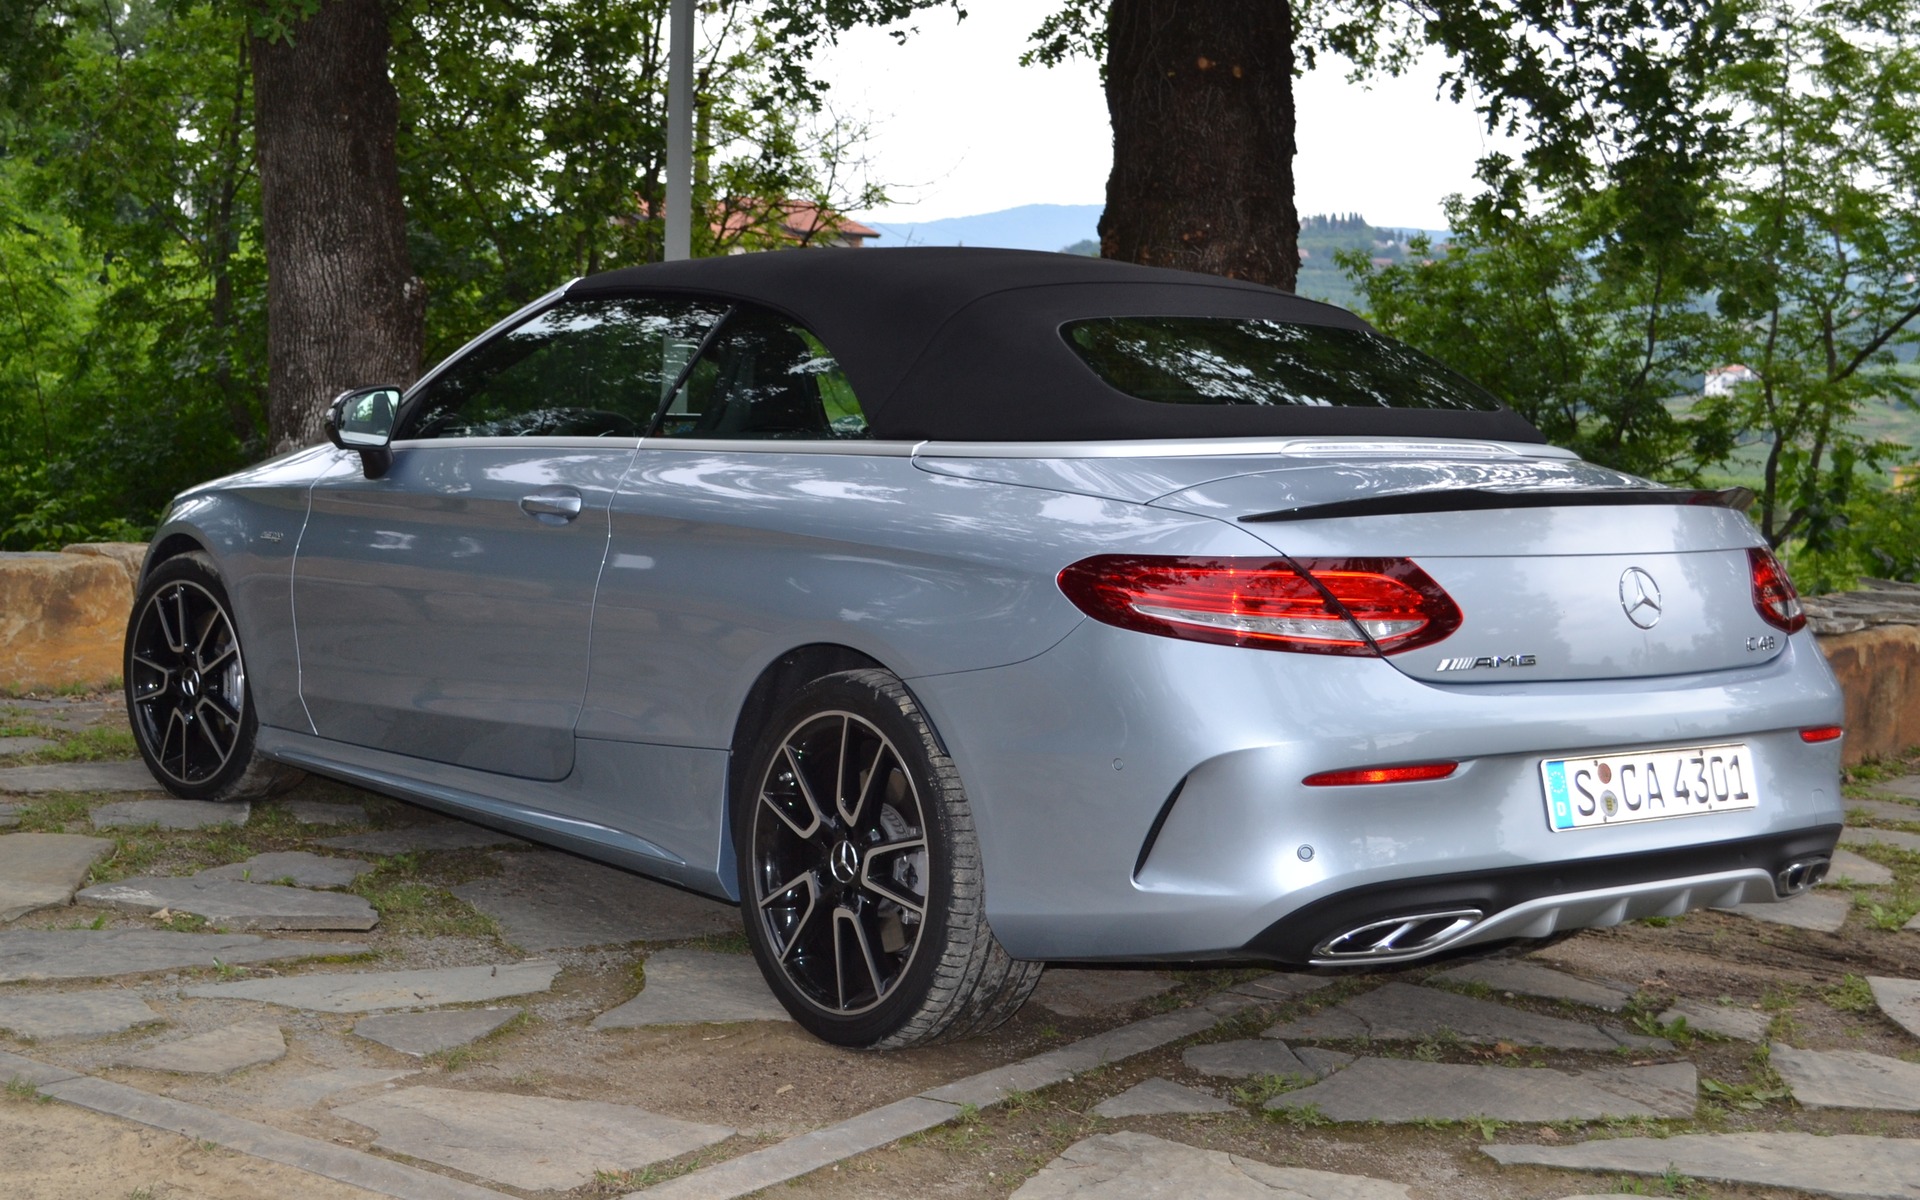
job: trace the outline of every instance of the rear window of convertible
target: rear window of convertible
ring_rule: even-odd
[[[1406,345],[1367,331],[1256,318],[1202,317],[1107,317],[1070,322],[1061,327],[1063,336],[1082,360],[1107,384],[1138,399],[1164,404],[1336,407],[1497,411],[1501,405],[1489,394],[1449,368]]]

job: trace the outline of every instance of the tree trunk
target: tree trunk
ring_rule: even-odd
[[[253,39],[257,155],[261,171],[262,219],[268,273],[269,437],[275,453],[318,442],[326,405],[339,391],[364,385],[411,382],[418,374],[424,331],[425,287],[411,270],[396,153],[398,104],[387,66],[391,42],[386,6],[379,0],[325,0],[312,18],[294,25],[291,36],[276,43]]]
[[[1294,133],[1292,4],[1286,0],[1112,0],[1108,13],[1106,90],[1114,136],[1114,161],[1099,229],[1103,257],[1245,279],[1293,290],[1298,272],[1298,220],[1293,198]]]

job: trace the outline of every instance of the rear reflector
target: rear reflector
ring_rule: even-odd
[[[1308,786],[1345,786],[1425,781],[1447,778],[1455,772],[1458,764],[1454,762],[1433,763],[1388,767],[1340,770],[1317,773],[1306,777],[1302,783]]]
[[[1828,742],[1839,739],[1843,734],[1843,727],[1837,725],[1827,726],[1811,727],[1799,729],[1799,735],[1802,741],[1811,744]]]
[[[1795,590],[1784,569],[1769,549],[1756,547],[1748,550],[1751,571],[1752,601],[1760,616],[1769,624],[1790,634],[1797,632],[1805,626],[1806,619]]]
[[[1456,603],[1422,570],[1408,559],[1368,558],[1302,560],[1099,555],[1062,569],[1057,581],[1062,591],[1083,613],[1106,624],[1162,636],[1271,650],[1348,655],[1392,654],[1439,642],[1457,629],[1463,617]]]

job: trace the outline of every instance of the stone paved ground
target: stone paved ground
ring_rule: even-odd
[[[978,1198],[1269,1197],[1543,1200],[1616,1193],[1799,1200],[1818,1195],[1920,1198],[1920,760],[1854,780],[1846,870],[1803,902],[1595,930],[1529,955],[1345,977],[1220,970],[1059,969],[1008,1027],[965,1044],[885,1055],[835,1051],[799,1032],[757,978],[730,907],[324,780],[247,812],[155,804],[110,701],[0,702],[0,863],[0,885],[39,904],[0,927],[0,1196],[244,1200],[262,1196],[557,1200],[766,1196]]]

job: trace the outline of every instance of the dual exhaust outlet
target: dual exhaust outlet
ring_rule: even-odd
[[[1369,961],[1402,961],[1444,948],[1487,920],[1487,913],[1476,907],[1401,914],[1373,920],[1325,939],[1312,951],[1315,962],[1364,964]],[[1784,899],[1803,894],[1823,882],[1831,865],[1827,856],[1812,856],[1792,861],[1774,872],[1773,881],[1776,897]]]

